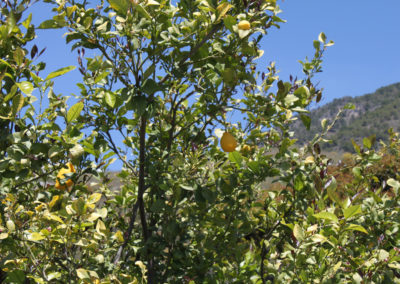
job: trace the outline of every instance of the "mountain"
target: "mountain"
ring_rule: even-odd
[[[339,110],[349,103],[353,103],[356,109],[350,110],[344,110],[340,118],[332,129],[327,134],[327,138],[334,141],[331,143],[324,143],[321,147],[324,151],[333,152],[354,152],[351,140],[352,138],[359,143],[363,138],[375,134],[378,142],[380,140],[387,141],[388,137],[388,129],[393,127],[394,131],[400,131],[400,83],[390,85],[380,88],[373,93],[355,97],[344,97],[333,101],[310,111],[311,121],[310,131],[306,129],[300,120],[294,124],[293,130],[300,146],[313,138],[316,133],[320,133],[322,129],[321,124],[321,120],[325,118],[328,120],[328,124],[334,120]]]

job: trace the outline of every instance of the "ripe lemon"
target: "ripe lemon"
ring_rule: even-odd
[[[65,165],[69,168],[63,168],[58,172],[55,186],[57,189],[64,190],[65,190],[67,186],[69,188],[73,185],[73,181],[70,179],[67,180],[64,184],[65,185],[61,185],[59,180],[61,180],[65,178],[64,174],[73,173],[77,172],[71,162],[69,162]]]
[[[249,30],[251,26],[250,22],[246,20],[243,20],[239,22],[238,25],[238,29],[243,30]]]
[[[226,152],[233,152],[237,146],[237,142],[235,138],[228,132],[224,132],[221,139],[220,144],[222,149]]]

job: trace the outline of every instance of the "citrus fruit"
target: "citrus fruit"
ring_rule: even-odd
[[[58,172],[55,187],[58,189],[62,190],[66,189],[66,187],[70,188],[73,184],[73,181],[70,179],[68,179],[62,186],[59,180],[61,180],[65,178],[64,174],[73,173],[77,172],[71,162],[69,162],[66,164],[67,168],[63,168]]]
[[[249,30],[251,26],[250,22],[246,20],[243,20],[239,22],[238,25],[238,29],[243,30]]]
[[[233,152],[237,146],[237,142],[235,138],[228,132],[224,132],[220,141],[221,147],[225,152]]]

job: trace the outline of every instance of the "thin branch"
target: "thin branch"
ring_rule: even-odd
[[[105,131],[106,137],[107,135],[108,140],[111,144],[111,148],[118,157],[132,172],[136,172],[136,169],[128,162],[123,158],[119,152],[119,151],[113,140],[108,130],[106,133]]]

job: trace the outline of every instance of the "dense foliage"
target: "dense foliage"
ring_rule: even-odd
[[[331,125],[322,120],[322,134],[309,141],[303,149],[296,147],[290,125],[299,118],[308,127],[311,121],[307,107],[314,101],[320,101],[322,93],[312,83],[313,77],[321,68],[323,53],[330,44],[322,32],[313,44],[315,51],[313,59],[301,61],[305,78],[287,82],[280,81],[274,62],[265,70],[256,71],[254,60],[263,54],[258,45],[266,32],[284,22],[277,16],[280,11],[275,0],[257,1],[167,0],[153,1],[110,0],[93,8],[84,1],[45,1],[54,6],[55,16],[34,28],[27,10],[31,0],[2,1],[0,20],[0,77],[2,81],[0,96],[0,254],[1,280],[6,283],[226,283],[364,283],[399,283],[400,255],[400,218],[398,170],[400,140],[397,133],[391,132],[390,140],[378,151],[374,150],[374,137],[364,138],[362,147],[353,142],[356,155],[348,157],[347,163],[333,169],[319,147]],[[74,100],[53,91],[53,79],[72,70],[73,66],[61,68],[41,78],[45,65],[40,60],[41,49],[34,44],[36,28],[65,28],[67,40],[79,54],[78,67],[82,77],[79,96]],[[117,190],[111,190],[107,168],[117,158],[125,165],[119,175],[123,185]],[[219,139],[224,131],[229,132],[237,142],[236,151],[224,153],[219,146]],[[85,57],[86,49],[93,49],[99,56]],[[240,115],[240,121],[233,121],[234,115]]]

